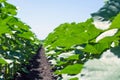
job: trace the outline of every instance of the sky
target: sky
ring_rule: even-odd
[[[18,12],[17,17],[21,19],[24,22],[31,27],[31,30],[35,33],[38,38],[42,40],[46,38],[50,32],[51,32],[57,27],[61,24],[66,23],[76,22],[76,23],[85,21],[86,20],[91,17],[90,14],[99,10],[104,4],[104,0],[8,0],[8,2],[18,7]]]

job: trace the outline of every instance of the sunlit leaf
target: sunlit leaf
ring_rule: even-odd
[[[5,33],[10,32],[10,30],[8,26],[3,24],[0,24],[0,36]]]
[[[72,64],[74,65],[69,65],[62,70],[57,72],[59,74],[76,74],[80,73],[81,70],[83,66],[82,64]]]
[[[118,14],[113,21],[110,27],[111,28],[116,28],[120,29],[120,23],[119,25],[120,21],[120,14]]]
[[[80,80],[77,78],[72,78],[69,80]]]
[[[13,61],[8,59],[0,58],[0,64],[8,64],[13,62]]]

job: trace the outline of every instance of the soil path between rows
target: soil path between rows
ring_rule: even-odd
[[[45,51],[42,45],[38,50],[36,54],[35,54],[29,62],[29,65],[27,65],[27,68],[29,72],[28,74],[21,74],[14,79],[15,80],[56,80],[53,75],[52,68],[51,70],[50,62],[49,64],[45,54]]]

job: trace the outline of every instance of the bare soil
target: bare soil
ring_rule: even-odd
[[[45,51],[43,47],[41,46],[38,50],[37,52],[32,58],[29,62],[29,66],[28,64],[26,67],[28,71],[28,73],[20,72],[18,72],[15,76],[14,80],[56,80],[56,79],[53,75],[53,73],[51,67],[49,62],[48,64],[48,61],[45,55]]]

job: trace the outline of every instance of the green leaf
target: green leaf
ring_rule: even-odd
[[[71,78],[70,80],[79,80],[76,76],[75,78]]]
[[[94,54],[100,54],[105,50],[109,48],[110,48],[111,43],[106,43],[108,42],[104,43],[100,43],[88,44],[86,46],[83,50],[83,51]]]
[[[120,14],[118,14],[112,22],[111,26],[109,27],[112,28],[120,28],[120,23],[119,25],[120,21]]]
[[[16,12],[17,8],[13,5],[9,3],[5,2],[4,3],[5,7],[1,9],[4,11],[2,12],[7,12],[8,14],[15,15],[17,14],[17,10]]]
[[[3,34],[8,32],[9,34],[10,30],[9,27],[7,25],[1,24],[0,25],[0,36]]]
[[[0,0],[0,3],[7,1],[5,0]]]
[[[19,37],[22,37],[26,39],[32,40],[33,36],[34,37],[32,32],[23,32],[22,34],[18,34]]]
[[[65,59],[70,60],[79,60],[79,54],[76,54],[67,58]]]
[[[98,29],[92,24],[92,20],[90,19],[89,18],[86,22],[75,24],[70,23],[72,24],[67,23],[63,24],[62,24],[55,29],[54,30],[53,32],[49,34],[47,38],[46,37],[44,44],[46,45],[44,46],[52,45],[49,47],[53,48],[56,48],[57,46],[61,46],[65,48],[66,49],[68,49],[73,46],[78,44],[82,44],[87,43],[91,40],[98,36],[102,31]]]
[[[0,59],[0,64],[8,64],[14,62],[11,60],[2,58],[1,56]]]
[[[62,66],[66,64],[67,64],[67,60],[66,62],[61,61],[57,61],[56,67],[57,66]]]
[[[18,25],[18,28],[28,31],[29,29],[30,31],[30,27],[24,23],[18,20],[15,24],[17,27]]]
[[[6,60],[4,58],[0,58],[0,64],[7,64]]]
[[[76,74],[80,73],[81,70],[83,66],[82,64],[72,64],[74,65],[69,65],[60,71],[55,72],[58,74]]]
[[[6,17],[7,21],[6,19],[7,24],[8,24],[13,27],[13,25],[16,25],[19,21],[16,17],[10,16],[7,18]]]
[[[87,44],[87,45],[83,51],[93,53],[98,53],[98,51],[94,46],[94,45]]]

